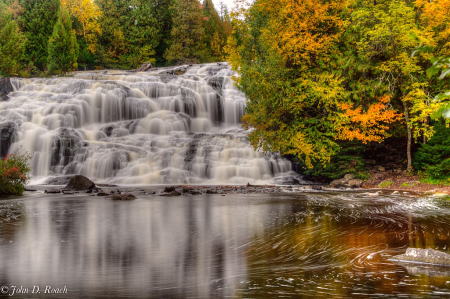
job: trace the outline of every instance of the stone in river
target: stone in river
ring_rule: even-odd
[[[444,266],[450,267],[450,254],[428,248],[429,249],[412,248],[408,248],[405,254],[397,255],[388,260],[395,262],[414,263],[420,263]]]
[[[81,175],[77,175],[70,179],[70,180],[68,184],[65,188],[66,190],[77,191],[94,189],[95,187],[95,183],[90,180],[86,177]]]

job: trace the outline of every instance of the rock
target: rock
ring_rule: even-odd
[[[361,187],[362,183],[363,185],[363,180],[359,179],[353,179],[349,180],[346,184],[346,186],[351,187],[349,188],[354,188]]]
[[[97,196],[108,196],[111,194],[106,193],[102,191],[102,192],[97,193]]]
[[[415,263],[425,263],[430,264],[450,267],[450,255],[446,253],[428,248],[429,249],[412,248],[408,248],[404,254],[395,256],[388,260],[396,262]]]
[[[11,145],[15,140],[16,136],[16,132],[18,131],[18,125],[15,123],[11,121],[7,121],[7,122],[0,123],[0,157],[2,158],[6,156]]]
[[[161,194],[160,196],[170,197],[177,196],[181,196],[181,193],[180,193],[176,191],[172,191],[172,192],[165,194]]]
[[[436,193],[432,195],[432,197],[441,198],[441,199],[445,199],[449,197],[449,195],[444,193]]]
[[[366,161],[365,159],[365,164],[368,165],[375,165],[376,163],[377,162],[373,159],[367,159]]]
[[[146,63],[141,64],[140,68],[136,69],[135,72],[144,72],[151,68],[152,68],[152,64],[149,62],[144,62]]]
[[[88,190],[96,188],[95,187],[95,183],[90,180],[86,177],[81,175],[76,175],[71,179],[65,188],[65,190],[76,191]]]
[[[72,191],[63,190],[62,193],[66,195],[70,195],[75,193]]]
[[[133,200],[137,197],[132,194],[115,194],[113,195],[108,196],[105,198],[109,198],[115,200]]]
[[[25,188],[24,191],[35,192],[38,190]]]
[[[393,195],[400,194],[399,191],[395,191],[390,195]]]
[[[192,195],[201,195],[201,192],[195,191],[190,191],[189,194]]]
[[[377,171],[382,172],[386,171],[385,170],[385,168],[384,167],[379,165],[378,167],[377,165]]]
[[[44,192],[47,194],[59,194],[62,192],[59,190],[45,190]]]
[[[0,77],[0,101],[5,101],[9,99],[8,94],[14,90],[12,85],[11,82],[10,78],[6,77]]]
[[[350,174],[346,174],[344,177],[344,179],[348,180],[346,181],[351,180],[355,178],[355,175],[352,173],[348,173]]]
[[[69,182],[74,176],[72,175],[70,176],[62,176],[54,177],[50,178],[45,181],[44,185],[67,185]]]
[[[218,194],[216,191],[208,189],[206,192],[206,194]]]
[[[359,187],[362,185],[363,181],[359,179],[355,179],[355,175],[351,173],[347,174],[343,177],[343,178],[335,180],[333,180],[330,184],[331,186],[336,187],[347,187],[352,188]]]
[[[175,191],[176,188],[172,186],[170,187],[165,187],[165,188],[163,192],[167,193],[171,193],[171,192]]]

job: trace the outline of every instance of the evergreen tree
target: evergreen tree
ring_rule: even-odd
[[[48,47],[48,41],[53,31],[57,18],[60,4],[60,0],[22,0],[23,13],[19,19],[27,40],[26,47],[26,52],[27,60],[33,63],[35,67],[40,68],[38,69],[43,70],[47,67]]]
[[[206,52],[204,40],[204,29],[202,25],[203,17],[201,9],[198,0],[175,0],[173,7],[173,25],[169,42],[170,46],[165,53],[165,57],[170,63],[175,64],[187,63],[188,62],[197,63],[205,60]]]
[[[147,61],[154,62],[155,48],[158,46],[160,39],[158,20],[155,16],[156,12],[155,8],[155,4],[150,1],[140,0],[119,0],[115,1],[103,0],[99,0],[98,3],[103,15],[100,20],[101,28],[103,33],[100,39],[100,42],[104,48],[103,59],[105,64],[110,67],[118,67],[127,69],[137,67],[139,64]]]
[[[49,41],[48,54],[48,70],[52,73],[64,73],[77,69],[78,46],[75,33],[72,28],[72,22],[67,8],[63,5],[61,5],[58,15],[58,19],[56,23],[52,34]]]
[[[19,29],[16,21],[12,19],[11,13],[0,7],[0,75],[17,75],[21,67],[23,62],[26,39],[24,35]]]
[[[223,23],[211,0],[204,0],[203,5],[203,15],[204,13],[203,25],[205,32],[204,38],[207,44],[208,55],[209,60],[214,61],[218,60],[222,60],[223,52],[223,46],[225,39],[225,34],[224,30]]]

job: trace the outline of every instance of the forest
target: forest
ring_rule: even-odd
[[[450,0],[350,0],[346,1],[328,0],[277,0],[236,0],[232,12],[223,3],[217,10],[210,0],[115,0],[0,0],[0,75],[25,77],[61,74],[74,70],[114,68],[119,69],[134,69],[145,61],[157,66],[211,62],[226,60],[239,75],[235,77],[236,84],[247,96],[246,114],[243,118],[244,127],[250,129],[249,140],[254,147],[270,152],[279,152],[294,159],[304,173],[316,178],[335,179],[351,171],[364,180],[368,177],[369,161],[378,154],[376,163],[392,164],[391,168],[402,167],[406,172],[415,171],[434,180],[447,182],[450,177],[450,135],[447,118],[450,114],[448,107],[450,62]]]
[[[342,177],[346,173],[352,172],[362,179],[367,179],[370,157],[378,158],[371,163],[380,163],[405,173],[415,171],[431,180],[448,182],[450,175],[450,133],[448,127],[449,70],[450,38],[450,0],[372,0],[328,1],[256,0],[251,6],[239,0],[233,20],[234,33],[227,42],[232,45],[228,60],[240,75],[236,80],[240,89],[244,91],[248,99],[244,126],[255,129],[249,134],[252,144],[267,151],[278,151],[294,157],[307,174],[330,179]]]
[[[219,61],[224,61],[224,48],[227,38],[231,33],[231,21],[227,7],[222,3],[217,11],[211,0],[205,0],[201,3],[197,0],[27,0],[0,0],[0,74],[24,77],[60,74],[75,70],[112,68],[113,69],[136,69],[141,63],[148,62],[158,66]]]

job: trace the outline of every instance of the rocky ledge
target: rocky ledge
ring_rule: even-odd
[[[336,187],[357,188],[362,186],[363,182],[363,180],[355,178],[355,175],[353,174],[346,174],[343,178],[335,180],[333,180],[330,184],[330,186],[335,187]]]
[[[11,83],[10,78],[6,77],[0,77],[0,101],[4,101],[8,100],[8,94],[13,91],[13,87]]]
[[[450,255],[444,252],[439,251],[428,248],[429,249],[412,248],[408,248],[404,254],[398,255],[393,257],[389,260],[394,262],[407,263],[429,264],[439,266],[443,266],[450,267]]]

